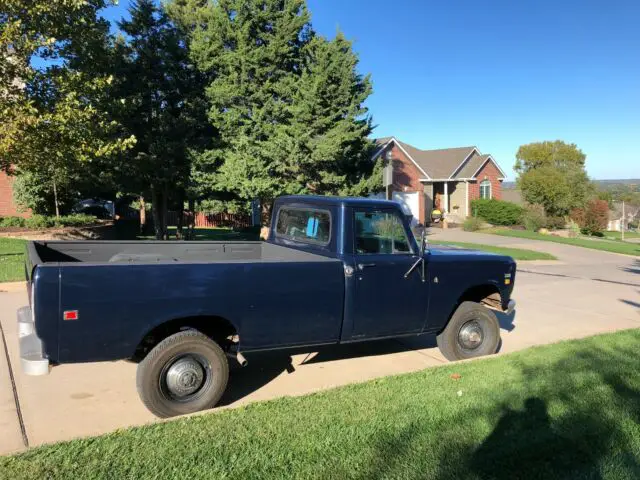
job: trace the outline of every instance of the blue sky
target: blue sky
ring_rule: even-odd
[[[420,0],[308,0],[314,28],[323,35],[332,37],[339,28],[352,41],[361,61],[360,71],[372,75],[374,92],[367,103],[376,125],[375,136],[393,135],[419,148],[440,148],[475,145],[484,153],[491,153],[501,165],[510,179],[514,179],[512,168],[519,145],[535,141],[559,139],[577,144],[587,155],[587,171],[592,178],[640,178],[640,156],[637,152],[640,135],[640,29],[636,21],[640,16],[640,1],[549,0],[424,1]],[[119,18],[129,4],[128,0],[123,0],[105,14],[109,18]]]

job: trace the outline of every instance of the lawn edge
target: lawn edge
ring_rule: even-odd
[[[596,248],[559,241],[535,238],[522,237],[514,235],[510,235],[487,230],[487,231],[480,230],[478,233],[482,233],[496,235],[504,237],[515,238],[519,238],[534,241],[553,243],[564,245],[572,247],[583,248],[589,250],[594,250],[609,254],[617,255],[625,257],[637,259],[640,258],[640,255],[627,254],[618,252],[613,252],[609,250]],[[592,241],[598,241],[597,239]]]

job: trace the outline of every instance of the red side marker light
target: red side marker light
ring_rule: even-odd
[[[78,311],[76,310],[68,310],[63,312],[63,320],[67,321],[71,321],[78,320],[79,316],[78,315]]]

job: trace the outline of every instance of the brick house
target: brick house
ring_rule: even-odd
[[[373,157],[374,160],[382,154],[392,167],[392,181],[390,187],[390,196],[402,204],[407,213],[411,213],[416,220],[422,223],[429,223],[431,210],[438,208],[453,222],[458,223],[471,214],[470,202],[475,199],[482,198],[502,199],[502,183],[506,176],[491,155],[482,153],[474,146],[434,150],[420,150],[393,137],[375,139],[378,147]]]
[[[16,216],[27,217],[31,215],[31,212],[20,212],[13,198],[13,186],[14,178],[9,176],[3,171],[0,170],[0,217],[11,216]]]

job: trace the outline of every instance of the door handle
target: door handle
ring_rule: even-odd
[[[363,270],[366,268],[370,267],[374,267],[377,265],[374,263],[359,263],[357,266],[359,270]]]

